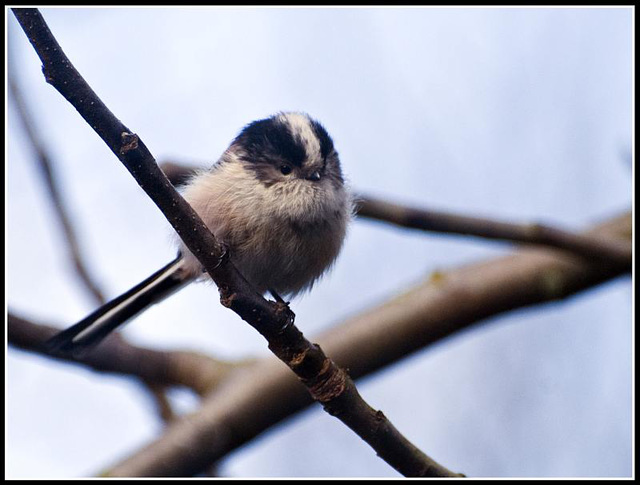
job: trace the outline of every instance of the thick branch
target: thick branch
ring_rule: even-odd
[[[326,410],[340,419],[375,449],[377,453],[404,476],[419,476],[426,472],[433,476],[454,476],[454,473],[436,463],[417,449],[393,427],[384,416],[370,408],[359,395],[351,379],[327,357],[317,345],[311,344],[293,324],[294,314],[285,304],[269,302],[256,292],[225,256],[224,249],[191,207],[176,191],[158,167],[144,143],[116,118],[101,101],[72,65],[49,30],[37,9],[13,9],[15,15],[43,63],[45,78],[70,102],[117,156],[163,213],[192,253],[197,257],[219,288],[222,303],[232,309],[266,338],[272,351],[296,373],[307,386],[312,396],[321,403]],[[182,468],[165,469],[167,474],[181,474]]]
[[[564,252],[546,249],[522,249],[509,256],[437,274],[399,296],[352,318],[318,336],[317,341],[332,354],[338,364],[348,369],[353,378],[363,377],[430,345],[472,326],[484,323],[485,319],[517,308],[561,299],[628,273],[627,267],[606,265],[573,257]],[[233,378],[225,382],[206,398],[197,412],[169,427],[164,435],[110,469],[108,474],[118,476],[164,475],[166,468],[180,467],[185,475],[195,474],[210,463],[218,460],[275,424],[310,405],[312,401],[307,393],[280,362],[274,359],[265,359],[245,368]],[[584,235],[611,238],[617,237],[630,239],[631,215],[627,214],[600,225]]]

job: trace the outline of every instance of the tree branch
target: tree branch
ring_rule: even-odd
[[[353,378],[363,377],[470,326],[480,324],[482,320],[513,309],[563,298],[627,273],[624,267],[613,267],[572,257],[563,252],[528,248],[506,257],[437,274],[402,295],[352,318],[318,336],[317,340],[334,356],[339,365],[349,368]],[[185,359],[169,357],[167,363],[156,361],[156,355],[147,356],[142,348],[140,356],[121,358],[112,347],[124,344],[118,339],[112,343],[110,338],[91,355],[95,362],[79,362],[104,371],[103,365],[119,367],[114,372],[131,373],[141,378],[150,377],[143,372],[166,369],[169,374],[156,380],[164,385],[183,385],[209,392],[200,410],[185,421],[179,421],[155,442],[112,468],[108,473],[121,476],[158,475],[167,462],[179,461],[186,475],[200,473],[199,464],[218,460],[270,427],[312,403],[308,393],[281,363],[274,359],[264,359],[236,367],[237,372],[230,374],[224,367],[217,379],[201,378],[201,373],[212,372],[220,367],[216,361],[209,363],[207,357],[185,353]],[[29,323],[25,327],[15,324],[16,317],[9,313],[9,344],[38,351],[40,344],[57,330]],[[584,235],[608,238],[631,238],[632,221],[629,213],[599,225]],[[133,347],[123,355],[135,354],[139,350]],[[187,378],[203,384],[186,383]],[[175,364],[181,361],[192,362],[187,365]]]
[[[77,363],[99,372],[119,374],[134,377],[152,385],[161,386],[183,386],[191,389],[201,395],[210,392],[231,372],[247,363],[231,363],[220,361],[196,352],[188,351],[158,351],[131,345],[119,334],[112,334],[97,348],[81,361],[68,357],[55,356],[54,358],[64,361]],[[58,332],[58,328],[36,323],[9,311],[8,316],[8,344],[14,347],[52,357],[43,351],[43,343]]]
[[[547,249],[522,249],[509,256],[436,274],[401,295],[356,316],[317,336],[317,341],[331,353],[338,364],[348,369],[354,379],[366,376],[413,353],[473,326],[485,323],[487,318],[518,308],[561,299],[628,273],[626,266],[611,266],[574,257],[564,252]],[[105,474],[113,476],[164,476],[170,469],[191,476],[254,438],[265,430],[310,405],[312,401],[307,393],[280,362],[274,359],[263,359],[243,369],[208,395],[197,412],[172,424],[161,437],[109,469]],[[631,215],[626,214],[599,225],[584,235],[603,237],[630,237]]]
[[[630,269],[632,262],[632,247],[629,241],[610,239],[573,233],[538,223],[528,224],[517,224],[475,217],[471,217],[400,205],[372,197],[359,196],[358,216],[388,222],[403,227],[437,232],[467,235],[491,239],[505,240],[522,243],[548,246],[568,251],[589,259],[594,258],[616,264],[627,265]]]
[[[30,115],[19,87],[14,78],[13,72],[11,69],[8,76],[10,92],[14,100],[19,116],[28,139],[34,151],[37,165],[45,183],[48,195],[67,243],[68,254],[73,264],[77,276],[92,296],[96,303],[101,304],[105,302],[104,294],[86,267],[74,229],[61,195],[50,157],[35,129],[33,120]]]
[[[222,304],[230,308],[265,337],[272,352],[292,369],[305,384],[313,397],[322,404],[325,410],[339,419],[359,435],[388,463],[405,476],[420,476],[426,472],[431,476],[456,476],[453,472],[438,464],[415,447],[398,432],[384,416],[367,405],[357,391],[352,380],[326,356],[318,346],[310,343],[294,325],[294,313],[284,304],[267,301],[250,286],[225,255],[225,250],[190,206],[176,191],[158,167],[151,154],[138,136],[134,134],[112,114],[75,69],[60,47],[37,9],[12,9],[15,15],[41,60],[45,77],[76,109],[112,150],[163,213],[188,248],[201,263],[219,288]],[[176,474],[176,469],[168,468],[166,474]]]

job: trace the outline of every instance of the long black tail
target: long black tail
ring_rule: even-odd
[[[153,304],[161,301],[194,279],[186,276],[182,268],[182,257],[178,256],[175,260],[165,266],[137,285],[121,295],[100,307],[81,321],[51,338],[44,345],[47,352],[54,355],[69,355],[78,357],[101,341],[112,331]]]

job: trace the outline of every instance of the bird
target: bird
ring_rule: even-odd
[[[233,264],[251,285],[262,295],[268,292],[279,302],[311,289],[314,284],[335,262],[343,245],[354,210],[354,201],[343,174],[339,157],[332,139],[322,124],[303,112],[280,112],[245,125],[211,168],[197,170],[180,189],[182,195],[226,249]],[[210,279],[197,259],[176,235],[177,257],[129,290],[98,308],[76,324],[56,334],[44,344],[46,351],[52,355],[81,357],[98,344],[110,333],[152,305],[158,303],[190,283]]]

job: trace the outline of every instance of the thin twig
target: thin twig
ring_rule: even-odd
[[[293,324],[294,314],[285,304],[270,302],[261,297],[241,275],[225,255],[224,249],[191,207],[177,192],[155,163],[154,159],[139,137],[134,134],[113,115],[75,69],[58,44],[37,9],[12,9],[19,22],[43,63],[45,78],[70,102],[117,156],[167,218],[188,248],[197,258],[218,286],[223,304],[233,310],[267,339],[269,348],[298,375],[314,398],[331,414],[337,417],[360,436],[390,465],[405,476],[459,476],[437,463],[414,446],[379,412],[374,410],[365,403],[347,374],[325,355],[317,345],[311,344]],[[175,470],[167,469],[167,474],[174,474]]]
[[[388,222],[403,227],[445,233],[468,235],[485,238],[505,240],[528,244],[544,245],[572,252],[588,259],[597,259],[631,267],[632,259],[632,248],[630,242],[618,239],[610,239],[573,233],[538,223],[528,224],[517,224],[476,217],[471,217],[402,205],[363,195],[359,199],[357,214],[361,217]]]
[[[28,110],[18,84],[14,78],[13,70],[9,70],[8,76],[10,91],[15,103],[19,116],[28,139],[35,153],[35,159],[44,182],[50,200],[67,243],[68,255],[72,262],[76,274],[86,290],[90,293],[96,303],[101,304],[105,302],[104,294],[95,280],[91,275],[86,265],[70,218],[61,194],[48,151],[45,148],[44,144],[34,129],[34,122]]]

